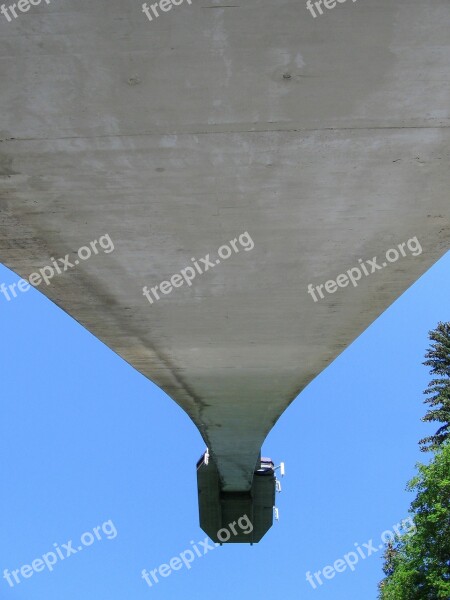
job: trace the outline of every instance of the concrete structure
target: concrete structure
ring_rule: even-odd
[[[450,205],[449,143],[450,139],[450,5],[447,0],[361,0],[340,4],[315,19],[299,0],[261,0],[223,7],[210,0],[182,5],[150,22],[138,4],[122,0],[61,1],[38,5],[11,22],[0,20],[0,260],[23,277],[107,233],[115,243],[114,253],[97,255],[39,287],[41,291],[172,397],[196,423],[217,467],[223,492],[249,491],[263,440],[280,415],[300,391],[448,249]],[[143,286],[155,286],[191,264],[191,257],[217,256],[217,249],[247,230],[256,245],[250,252],[242,251],[150,305],[142,293]],[[424,251],[419,256],[408,255],[358,282],[314,302],[306,286],[323,284],[359,264],[358,260],[380,256],[416,235]]]

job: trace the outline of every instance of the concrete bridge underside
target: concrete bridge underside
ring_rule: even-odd
[[[350,0],[314,19],[299,0],[254,0],[229,7],[198,0],[177,7],[150,23],[137,3],[120,0],[61,0],[35,7],[12,22],[0,21],[0,261],[25,278],[57,257],[63,257],[107,233],[114,242],[114,253],[96,255],[38,289],[172,397],[188,413],[200,431],[219,470],[224,491],[249,490],[262,441],[287,406],[300,391],[448,249],[450,229],[450,37],[450,5],[447,0]],[[366,278],[315,303],[307,292],[307,284],[321,285],[358,264],[358,259],[373,259],[416,235],[424,251],[417,257],[409,255]],[[151,305],[142,294],[143,285],[154,286],[171,276],[248,230],[255,248],[235,255]]]

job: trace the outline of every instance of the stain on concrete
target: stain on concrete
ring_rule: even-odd
[[[10,177],[14,175],[19,175],[19,172],[13,170],[13,159],[9,156],[4,154],[0,154],[0,177]]]

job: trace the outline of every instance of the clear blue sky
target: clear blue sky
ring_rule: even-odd
[[[0,600],[119,600],[209,598],[220,600],[248,598],[266,600],[375,600],[381,575],[381,551],[358,563],[354,572],[347,570],[314,589],[305,581],[305,572],[321,570],[372,538],[377,547],[381,533],[406,516],[411,497],[405,490],[406,481],[415,473],[415,462],[428,458],[419,452],[417,440],[436,428],[421,424],[423,391],[429,380],[427,368],[421,365],[428,343],[428,331],[449,318],[450,252],[386,312],[295,400],[279,421],[263,446],[263,454],[287,463],[282,493],[277,496],[281,518],[258,545],[226,545],[195,559],[190,570],[181,568],[150,589],[141,578],[141,571],[155,569],[206,537],[198,526],[195,462],[204,450],[203,440],[188,417],[173,401],[33,288],[10,302],[0,297],[1,356],[0,429],[1,483],[0,506]],[[45,569],[11,588],[1,575],[29,563],[72,539],[76,549],[82,534],[112,519],[118,537],[96,541],[88,548],[57,562],[52,573]],[[17,275],[0,266],[0,282],[17,282]]]

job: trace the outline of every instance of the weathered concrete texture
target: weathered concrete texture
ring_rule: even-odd
[[[360,0],[340,5],[314,20],[302,2],[259,0],[224,9],[209,1],[183,5],[150,23],[138,3],[106,0],[72,2],[61,0],[23,14],[14,23],[0,22],[0,140],[0,260],[23,277],[108,232],[116,245],[113,254],[95,256],[39,289],[164,390],[187,411],[200,430],[220,470],[224,491],[248,490],[263,439],[290,401],[387,307],[448,249],[450,228],[449,114],[450,104],[450,5],[447,0]],[[322,284],[357,264],[359,259],[369,259],[414,236],[418,237],[424,253],[406,257],[363,280],[358,288],[344,288],[315,304],[307,294],[307,283]],[[243,251],[152,305],[141,295],[143,285],[154,286],[225,243],[247,230],[256,244],[250,252]]]

